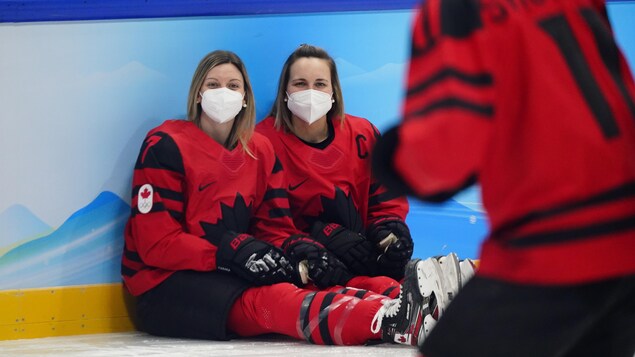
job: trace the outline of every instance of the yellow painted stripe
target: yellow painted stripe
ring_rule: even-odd
[[[0,340],[33,338],[82,334],[132,331],[134,328],[126,306],[128,298],[124,291],[122,284],[105,284],[101,285],[89,285],[0,291]]]
[[[0,291],[0,340],[22,339],[85,334],[133,331],[134,327],[128,310],[129,296],[121,284],[103,284],[101,285],[89,285]],[[475,260],[477,267],[479,261]]]

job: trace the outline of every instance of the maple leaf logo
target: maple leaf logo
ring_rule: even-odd
[[[218,219],[216,223],[212,223],[201,221],[200,224],[205,233],[204,238],[216,245],[218,245],[221,237],[228,231],[232,231],[238,233],[247,233],[250,224],[251,214],[253,204],[251,203],[247,206],[244,199],[240,193],[237,193],[234,202],[233,207],[220,202],[221,212],[221,218]]]
[[[352,198],[352,196],[345,193],[339,187],[335,187],[335,194],[333,198],[321,196],[322,211],[316,216],[304,216],[304,219],[308,224],[310,228],[315,221],[321,221],[325,223],[336,223],[341,225],[352,231],[359,233],[362,233],[363,227],[363,222],[360,214]]]
[[[151,193],[152,192],[147,189],[149,188],[145,188],[140,194],[143,199],[147,199],[150,195]]]

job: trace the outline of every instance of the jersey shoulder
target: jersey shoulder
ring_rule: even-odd
[[[136,168],[161,168],[183,173],[184,171],[184,165],[181,151],[178,144],[180,134],[187,126],[187,122],[183,120],[167,120],[158,126],[150,130],[143,141],[135,167]]]
[[[377,129],[368,119],[348,114],[345,115],[344,128],[348,129],[352,135],[359,135],[359,134],[370,137],[376,138],[379,136],[379,132]],[[341,124],[338,119],[334,124],[336,129]]]
[[[275,117],[269,116],[257,124],[255,131],[260,134],[267,138],[276,150],[282,150],[284,145],[282,143],[283,139],[287,137],[288,133],[286,133],[281,129],[276,129],[274,123],[275,125]]]
[[[277,160],[274,148],[270,141],[267,137],[262,134],[258,132],[254,132],[249,142],[249,146],[251,150],[254,154],[255,158],[267,167],[273,165]]]
[[[191,130],[197,126],[192,122],[181,119],[168,119],[156,127],[150,130],[146,136],[147,137],[160,132],[170,136],[175,137],[184,132]]]
[[[269,136],[274,135],[277,130],[275,129],[274,125],[275,121],[274,117],[270,116],[256,124],[255,131],[269,137]]]

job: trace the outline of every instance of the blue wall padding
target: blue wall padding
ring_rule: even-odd
[[[87,0],[83,1],[29,0],[25,1],[0,1],[0,22],[68,21],[75,20],[88,20],[177,17],[200,16],[261,15],[272,14],[327,12],[394,10],[413,9],[419,0],[182,0],[178,1],[168,0]]]

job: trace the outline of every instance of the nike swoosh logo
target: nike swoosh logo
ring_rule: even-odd
[[[303,184],[308,180],[308,177],[307,177],[296,185],[292,185],[290,184],[288,185],[288,189],[289,191],[293,191],[300,187]]]
[[[211,185],[217,181],[212,181],[212,182],[205,184],[199,184],[198,191],[199,189],[199,192],[204,190]]]

